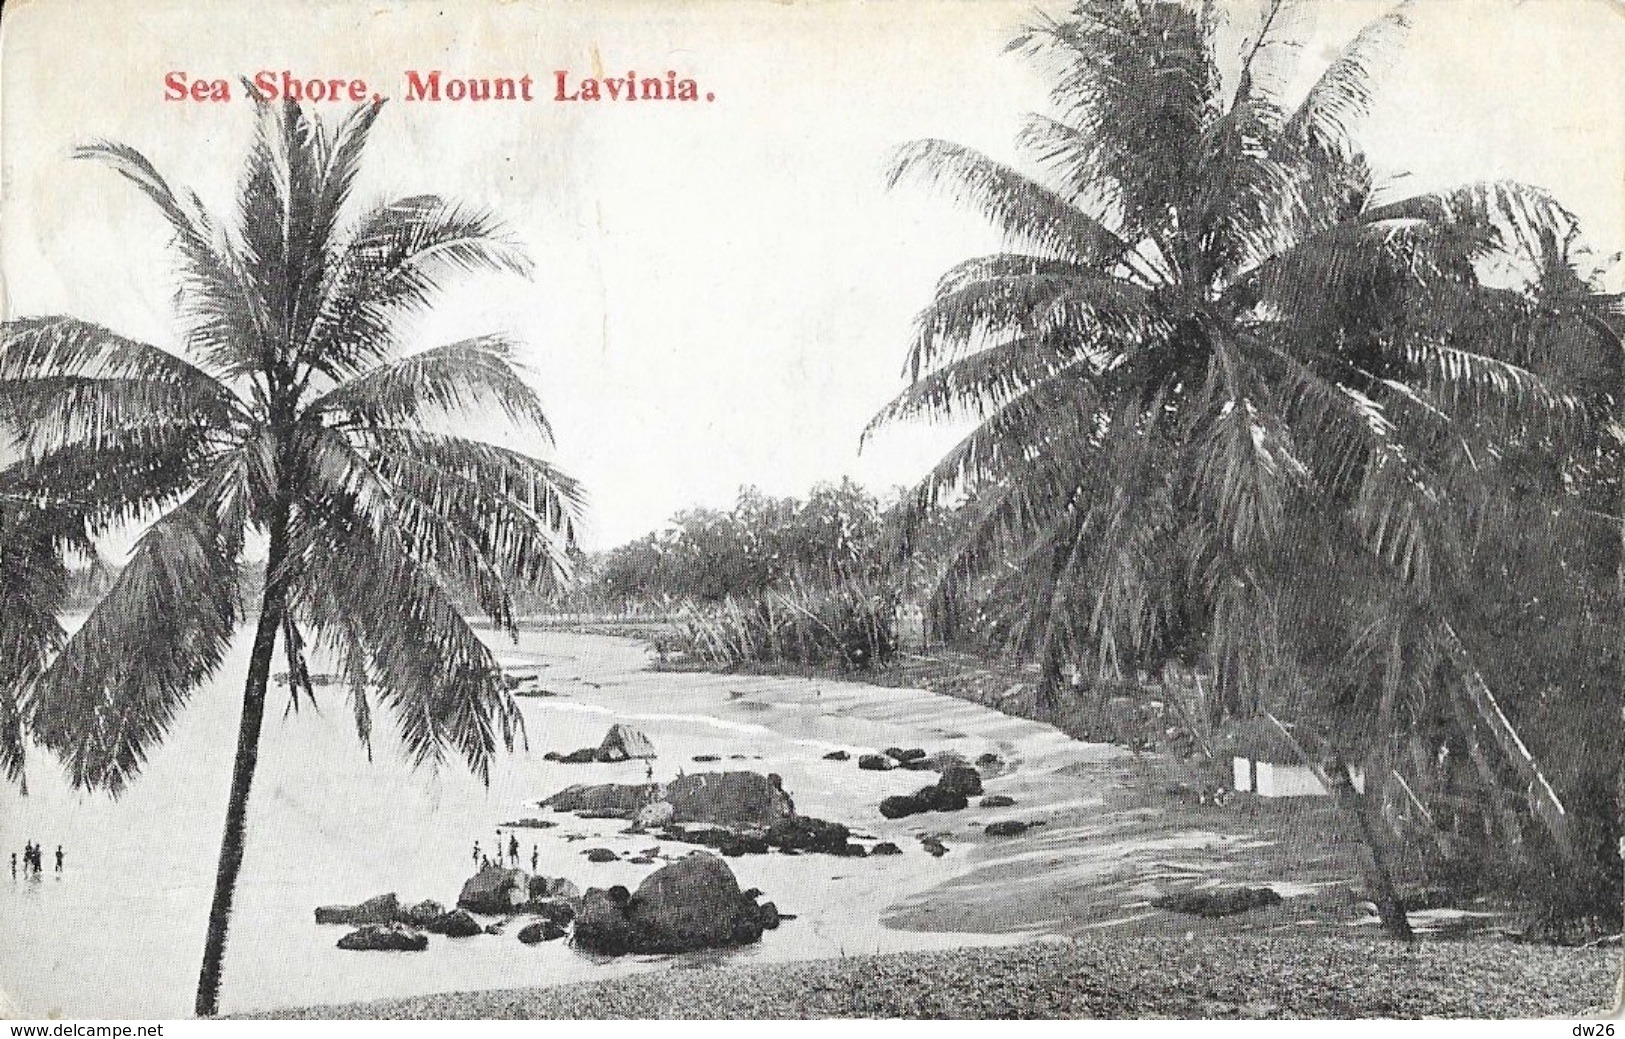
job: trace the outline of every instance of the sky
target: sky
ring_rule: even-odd
[[[469,279],[412,336],[421,347],[485,332],[511,332],[558,433],[553,458],[589,488],[588,547],[609,547],[659,526],[684,506],[728,506],[743,484],[786,495],[847,474],[880,491],[915,480],[960,431],[916,426],[884,432],[858,451],[865,423],[898,390],[912,320],[947,267],[1000,245],[974,215],[917,186],[887,190],[882,174],[891,149],[916,137],[946,137],[1011,161],[1024,114],[1045,108],[1045,81],[1004,43],[1034,16],[1032,2],[625,2],[260,0],[247,6],[154,0],[11,0],[0,30],[0,281],[6,317],[68,312],[173,349],[172,282],[161,218],[109,170],[68,159],[72,146],[100,137],[130,143],[219,212],[227,211],[251,130],[251,109],[234,80],[260,70],[356,79],[388,98],[356,193],[368,200],[431,190],[494,210],[535,260],[534,276]],[[1383,76],[1364,138],[1375,169],[1413,191],[1480,179],[1518,178],[1550,189],[1579,216],[1601,258],[1625,245],[1625,6],[1605,0],[1418,0],[1409,41]],[[707,103],[553,101],[556,72],[575,85],[597,73],[691,77]],[[1303,87],[1362,24],[1388,6],[1359,0],[1311,0],[1299,24]],[[533,76],[535,102],[406,101],[407,69],[453,77]],[[166,74],[233,81],[230,103],[165,101]],[[1255,24],[1255,5],[1229,4],[1231,44]],[[506,436],[475,420],[479,435]]]

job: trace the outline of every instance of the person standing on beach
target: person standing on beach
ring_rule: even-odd
[[[12,852],[10,862],[11,870],[11,875],[14,880],[17,875],[17,865],[18,861],[17,852]]]
[[[514,835],[510,832],[508,847],[509,858],[511,866],[517,868],[519,864],[520,848],[519,843]]]
[[[536,872],[538,865],[539,853],[537,845],[533,844],[531,859],[531,872]]]
[[[63,847],[59,844],[55,852],[55,872],[60,874],[63,870],[64,854]]]
[[[479,842],[477,840],[473,846],[472,859],[476,867],[480,865],[481,853]]]

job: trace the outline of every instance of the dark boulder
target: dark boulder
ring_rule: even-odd
[[[850,838],[850,831],[845,825],[812,817],[794,816],[774,823],[766,830],[766,839],[769,844],[783,851],[807,851],[829,853],[837,853],[844,848]]]
[[[884,798],[879,805],[879,810],[886,819],[899,819],[926,811],[914,795],[894,795]]]
[[[761,925],[758,911],[748,911],[733,873],[723,860],[706,854],[694,854],[663,867],[642,882],[627,904],[626,917],[635,930],[636,952],[682,952],[694,949],[752,943],[760,939]]]
[[[517,935],[519,941],[525,944],[532,945],[554,940],[564,937],[567,929],[551,919],[544,919],[530,923],[521,928]]]
[[[673,820],[679,823],[708,823],[736,828],[766,827],[779,820],[794,815],[794,802],[783,789],[780,777],[775,774],[764,775],[747,771],[702,773],[679,776],[666,785],[662,799],[673,805]]]
[[[1252,888],[1239,886],[1235,887],[1194,889],[1166,895],[1153,899],[1151,904],[1155,907],[1210,918],[1225,916],[1280,903],[1283,898],[1269,887]]]
[[[934,771],[933,765],[928,759],[922,758],[917,758],[900,762],[898,767],[904,770],[922,772]]]
[[[467,937],[482,933],[485,928],[465,910],[459,909],[444,913],[427,924],[423,925],[424,930],[445,935],[452,938]]]
[[[889,757],[900,763],[927,758],[927,752],[922,748],[903,749],[895,747],[886,748],[884,753]]]
[[[721,858],[699,852],[661,868],[644,880],[635,893],[629,895],[625,889],[588,890],[575,922],[574,943],[587,951],[607,954],[636,953],[668,953],[757,942],[767,921],[784,919],[780,913],[756,905],[757,892],[741,892],[731,870]]]
[[[549,898],[562,898],[566,899],[579,897],[580,891],[573,882],[563,877],[552,878],[538,874],[528,877],[527,892],[530,900]]]
[[[770,848],[766,835],[760,831],[748,831],[736,833],[732,831],[723,830],[712,845],[725,856],[736,857],[743,855],[767,854]]]
[[[986,808],[992,808],[1013,807],[1017,802],[1013,798],[1006,795],[989,795],[981,799],[979,803],[979,807]]]
[[[867,857],[868,852],[863,845],[856,843],[848,843],[837,853],[843,857],[851,857],[858,858]]]
[[[1002,760],[998,754],[990,752],[986,752],[976,757],[975,764],[980,767],[986,767],[999,766],[1003,764]]]
[[[424,900],[406,909],[400,919],[405,923],[414,927],[422,928],[446,914],[447,910],[443,905],[433,900]]]
[[[756,906],[757,918],[764,930],[774,930],[779,926],[781,918],[775,903],[769,901]]]
[[[609,955],[618,955],[633,951],[634,929],[625,912],[625,903],[616,901],[603,889],[589,888],[584,895],[575,919],[573,943],[589,951]]]
[[[915,802],[920,806],[921,811],[937,811],[942,812],[962,810],[968,806],[968,799],[964,794],[944,788],[936,783],[922,788],[912,795]]]
[[[596,752],[596,760],[600,762],[616,762],[634,759],[653,759],[657,756],[651,742],[646,735],[639,730],[627,725],[616,723],[610,727]]]
[[[336,946],[340,949],[354,951],[422,951],[429,945],[427,936],[398,923],[385,924],[367,924],[339,939]]]
[[[589,862],[596,863],[604,863],[617,861],[619,857],[615,851],[606,848],[598,847],[586,851],[585,854]]]
[[[693,761],[699,763],[710,763],[717,762],[721,760],[720,756],[715,754],[699,754],[692,757]]]
[[[352,926],[388,924],[402,918],[404,914],[396,893],[390,893],[370,898],[356,905],[339,905],[316,907],[314,920],[319,924],[343,924]]]
[[[922,849],[934,857],[940,857],[950,850],[937,838],[928,836],[921,838]]]
[[[890,770],[898,766],[894,759],[882,754],[864,754],[859,757],[858,766],[861,770],[882,771]]]
[[[504,915],[516,912],[516,907],[529,899],[529,876],[522,871],[489,864],[464,883],[456,903],[459,908],[488,915]]]
[[[1032,825],[1026,822],[1013,820],[1005,820],[988,824],[985,828],[986,835],[994,837],[1012,837],[1024,835]]]
[[[560,924],[569,924],[576,917],[576,910],[571,901],[561,898],[536,898],[521,907],[524,912],[536,915]]]
[[[974,768],[967,765],[950,765],[942,771],[941,777],[936,784],[939,789],[946,792],[968,797],[982,795],[982,780],[979,772]]]
[[[870,856],[889,856],[902,854],[901,850],[895,843],[887,841],[883,841],[874,845],[870,850]]]
[[[823,755],[824,760],[839,761],[845,761],[850,759],[850,754],[844,750],[836,750]]]
[[[634,819],[641,808],[660,797],[660,785],[652,784],[576,784],[556,793],[540,803],[557,811],[571,812],[587,818],[609,818]]]
[[[597,759],[597,748],[589,747],[575,750],[559,756],[554,759],[561,763],[574,764],[594,763]]]

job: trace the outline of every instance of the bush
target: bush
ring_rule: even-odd
[[[785,590],[769,589],[752,596],[730,596],[718,603],[685,602],[679,612],[673,647],[704,663],[726,666],[787,663],[864,670],[892,659],[896,646],[893,628],[894,606],[890,598],[851,581],[832,587],[797,585]]]

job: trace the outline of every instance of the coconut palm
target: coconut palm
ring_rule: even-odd
[[[1065,661],[1105,677],[1179,658],[1213,668],[1222,713],[1332,720],[1326,749],[1309,748],[1364,834],[1369,819],[1346,766],[1381,744],[1402,713],[1401,694],[1430,682],[1471,550],[1462,517],[1488,494],[1473,474],[1498,466],[1500,445],[1551,446],[1595,416],[1591,377],[1614,379],[1617,350],[1592,374],[1562,364],[1569,336],[1529,333],[1543,321],[1588,335],[1586,323],[1548,308],[1526,284],[1575,222],[1551,197],[1519,184],[1483,184],[1406,198],[1373,175],[1355,141],[1380,57],[1408,27],[1401,9],[1362,30],[1296,105],[1286,103],[1291,5],[1274,0],[1236,61],[1220,64],[1216,7],[1165,0],[1082,0],[1065,20],[1040,22],[1011,45],[1052,73],[1054,114],[1033,117],[1019,141],[1035,175],[951,142],[924,139],[899,149],[889,179],[918,178],[981,212],[1006,238],[1006,250],[953,267],[920,317],[904,370],[911,384],[874,420],[876,425],[919,417],[973,421],[973,428],[916,488],[918,510],[967,493],[974,513],[944,566],[943,596],[976,581],[1000,613],[994,632],[1044,665],[1041,695],[1051,708]],[[1377,899],[1391,933],[1409,934],[1375,843]],[[1424,632],[1435,655],[1412,652]]]
[[[500,413],[525,435],[551,438],[539,399],[516,371],[509,339],[488,334],[410,353],[404,319],[434,304],[451,278],[469,272],[528,271],[528,261],[491,216],[430,194],[361,206],[351,192],[380,104],[357,107],[333,127],[297,105],[257,100],[257,130],[229,220],[217,220],[192,193],[174,189],[143,154],[122,144],[91,143],[76,155],[109,165],[159,208],[177,253],[183,348],[174,353],[68,316],[28,318],[6,324],[0,354],[0,408],[19,438],[27,500],[89,489],[85,515],[94,526],[134,518],[151,520],[114,584],[20,697],[21,726],[63,762],[76,786],[118,795],[138,773],[199,684],[217,672],[240,620],[254,623],[233,775],[196,1002],[197,1014],[214,1015],[271,668],[280,644],[293,706],[315,697],[307,659],[317,648],[331,655],[345,678],[357,735],[369,746],[376,706],[391,711],[410,762],[432,768],[457,758],[486,782],[494,754],[523,735],[522,719],[490,652],[461,614],[465,600],[513,632],[512,588],[565,577],[581,499],[577,485],[547,462],[518,451],[445,432],[458,415]],[[250,545],[266,554],[258,603],[242,604]],[[52,633],[16,630],[8,608],[6,635],[48,653]]]

